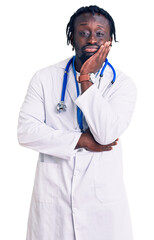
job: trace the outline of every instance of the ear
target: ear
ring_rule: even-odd
[[[110,37],[111,47],[112,45],[113,38],[111,37]]]
[[[72,35],[71,38],[71,44],[74,48],[74,39]]]
[[[71,41],[72,49],[74,52],[74,40],[73,36],[71,36]]]

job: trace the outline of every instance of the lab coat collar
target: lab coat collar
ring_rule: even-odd
[[[60,68],[65,69],[68,62],[72,57],[70,58],[68,58],[56,64],[55,63],[55,67],[56,67]]]

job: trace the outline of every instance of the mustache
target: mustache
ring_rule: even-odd
[[[101,47],[99,45],[95,44],[87,44],[80,49],[83,51],[87,48],[85,47],[90,47],[88,46],[92,47],[96,47],[98,51],[98,49]]]

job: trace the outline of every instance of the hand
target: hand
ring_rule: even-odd
[[[100,46],[99,50],[85,62],[82,66],[80,71],[80,75],[82,75],[92,73],[96,73],[102,66],[102,65],[105,61],[110,50],[111,46],[111,42],[109,41],[107,42],[105,42],[105,44]]]
[[[84,148],[89,151],[97,152],[110,151],[113,149],[113,146],[117,145],[119,139],[116,139],[113,143],[106,145],[102,145],[96,142],[93,137],[89,129],[84,133],[82,134],[77,144],[75,149],[80,148]]]

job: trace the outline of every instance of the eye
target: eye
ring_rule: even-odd
[[[87,31],[83,31],[79,32],[79,35],[82,37],[88,37],[89,36],[89,32]]]
[[[97,33],[96,31],[96,36],[99,37],[104,37],[104,32],[100,31],[98,31]]]

